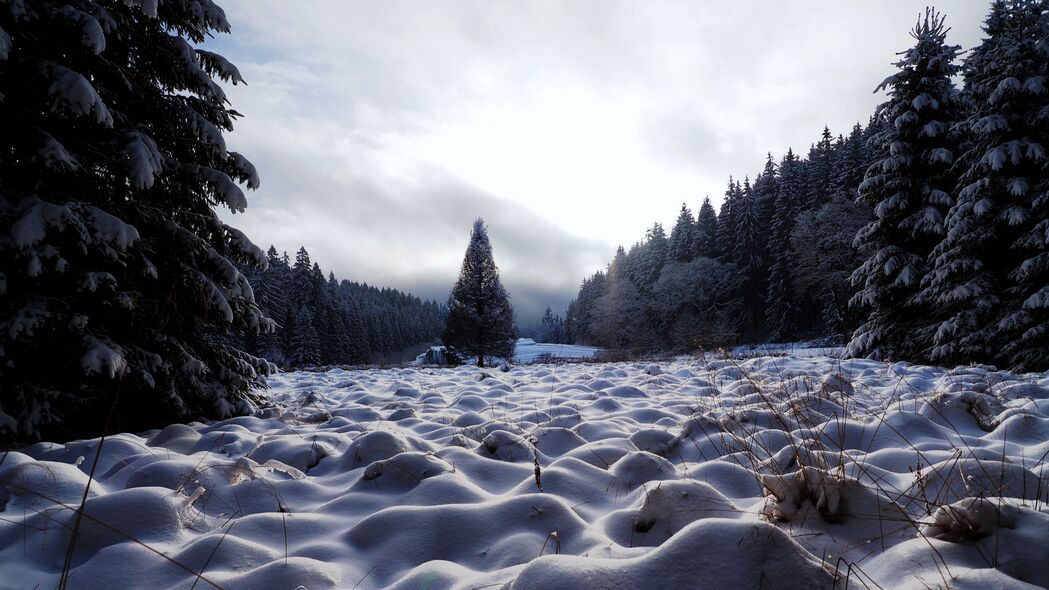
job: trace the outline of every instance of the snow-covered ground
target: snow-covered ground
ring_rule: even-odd
[[[514,347],[513,362],[517,364],[530,364],[538,362],[546,362],[558,360],[591,360],[602,350],[597,347],[567,344],[538,343],[532,338],[519,338],[516,342]],[[433,346],[428,353],[424,352],[416,357],[414,365],[421,366],[434,363],[441,364],[447,362],[444,355],[444,346]],[[475,364],[476,356],[465,360],[465,364]],[[490,363],[495,364],[502,363],[501,359],[488,359]]]
[[[595,347],[567,344],[538,343],[534,340],[529,338],[520,338],[516,343],[514,353],[514,362],[518,364],[529,364],[545,360],[559,359],[580,360],[590,360],[602,349]]]
[[[829,346],[823,341],[804,341],[802,342],[768,343],[737,346],[730,351],[730,355],[734,358],[746,358],[758,356],[780,356],[805,357],[822,356],[841,357],[845,346]]]
[[[70,588],[376,588],[820,588],[912,588],[1028,588],[1049,585],[1049,515],[1045,482],[1049,437],[1049,376],[841,360],[766,356],[742,360],[678,361],[656,365],[622,363],[518,366],[505,373],[468,367],[290,373],[274,377],[271,397],[285,408],[254,416],[109,438],[102,449],[71,561]],[[38,445],[3,456],[0,470],[0,588],[55,588],[98,441]]]

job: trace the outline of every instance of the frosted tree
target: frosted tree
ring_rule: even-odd
[[[951,278],[953,254],[958,253],[956,263],[963,268],[967,259],[990,265],[997,276],[985,280],[998,288],[1000,296],[975,294],[964,302],[941,296],[940,301],[952,304],[968,304],[990,312],[991,326],[986,329],[995,361],[1018,370],[1049,370],[1049,153],[1049,1],[1013,0],[993,4],[985,29],[988,36],[972,53],[965,65],[965,87],[974,101],[975,110],[968,122],[971,144],[963,159],[966,166],[957,207],[951,211],[949,240],[944,249],[944,263],[936,269]],[[952,329],[969,319],[960,308],[952,305],[956,313],[945,322],[937,350],[949,354]],[[984,248],[965,250],[965,243],[968,238],[983,239]],[[993,235],[971,229],[977,222],[993,228]],[[983,317],[976,317],[979,338]],[[997,299],[998,306],[982,304]]]
[[[252,286],[258,304],[267,316],[278,322],[277,329],[260,334],[256,341],[255,353],[280,367],[287,359],[287,350],[284,346],[280,332],[281,327],[288,325],[288,279],[289,269],[272,244],[267,252],[267,266],[265,270],[255,275]]]
[[[860,200],[871,206],[875,218],[856,234],[855,245],[867,256],[851,277],[859,290],[850,302],[854,307],[869,310],[869,317],[854,334],[847,348],[847,354],[890,359],[918,359],[926,355],[932,337],[928,327],[931,309],[918,298],[921,279],[931,268],[931,254],[945,233],[944,217],[953,200],[955,180],[951,168],[959,152],[959,139],[953,130],[963,113],[964,99],[951,81],[960,68],[955,62],[960,47],[947,44],[943,16],[929,9],[910,33],[916,42],[895,65],[900,70],[881,83],[877,90],[887,89],[889,98],[875,114],[886,123],[872,139],[878,159],[868,170],[859,190]]]
[[[853,128],[849,135],[841,144],[834,175],[833,184],[834,191],[838,193],[845,193],[850,197],[862,181],[868,165],[869,151],[866,146],[867,140],[864,134],[864,130],[858,122]]]
[[[664,265],[667,261],[669,250],[669,242],[664,229],[661,223],[657,222],[647,231],[646,241],[641,251],[641,258],[636,281],[637,287],[644,292],[648,292],[657,280]]]
[[[568,341],[591,344],[596,342],[594,327],[597,301],[607,292],[607,275],[600,271],[583,280],[577,296],[569,305],[566,314],[565,325]],[[622,246],[617,250],[622,253]]]
[[[760,205],[755,194],[750,185],[749,178],[745,178],[743,185],[738,189],[732,209],[736,232],[735,249],[730,259],[741,278],[743,319],[739,323],[742,337],[749,340],[756,337],[763,323],[764,317],[765,262],[764,247],[765,237],[762,232]]]
[[[452,354],[460,358],[474,358],[479,367],[485,366],[486,360],[495,357],[509,360],[512,356],[516,337],[513,320],[513,312],[509,295],[500,281],[486,227],[482,219],[478,218],[474,223],[469,244],[464,259],[458,280],[451,292],[448,302],[448,315],[442,340]]]
[[[538,334],[542,342],[553,343],[566,343],[567,337],[564,322],[560,316],[554,314],[551,308],[547,307],[545,312],[540,321],[539,332]]]
[[[703,202],[698,212],[695,227],[695,235],[693,245],[693,254],[691,258],[695,258],[701,256],[714,258],[716,256],[717,232],[717,215],[710,201],[709,197],[705,197]]]
[[[681,210],[670,235],[668,247],[668,261],[687,262],[693,257],[695,236],[695,223],[691,212],[685,203],[682,203]]]
[[[768,250],[770,254],[769,275],[765,308],[765,323],[771,340],[786,340],[795,337],[797,329],[795,294],[791,270],[794,258],[793,247],[790,240],[795,218],[800,210],[800,195],[803,185],[801,163],[790,148],[779,164],[776,198],[772,206],[772,215],[770,220]]]
[[[304,305],[299,308],[296,317],[296,331],[292,338],[289,360],[290,366],[298,368],[317,366],[321,361],[321,341],[315,323],[315,318],[310,308]]]
[[[619,249],[608,270],[607,277],[607,286],[605,292],[595,303],[593,322],[593,331],[596,344],[615,350],[642,348],[644,337],[642,331],[645,318],[645,305],[641,292],[626,272],[628,257]]]
[[[730,262],[735,251],[736,237],[736,229],[734,213],[734,205],[742,189],[735,180],[730,176],[724,198],[717,218],[715,248],[716,257],[725,262]]]
[[[838,193],[827,203],[818,209],[800,213],[790,236],[796,253],[792,266],[792,279],[797,291],[812,294],[819,321],[818,334],[845,338],[856,328],[856,320],[849,310],[849,302],[855,291],[851,286],[850,277],[863,260],[853,243],[856,233],[867,224],[870,216],[868,207]]]
[[[939,313],[931,357],[946,362],[994,362],[1024,368],[1048,366],[1045,359],[1047,329],[1046,318],[1046,217],[1046,95],[1047,49],[1046,1],[995,1],[985,24],[986,39],[969,55],[963,67],[966,93],[972,98],[973,110],[965,125],[969,141],[958,165],[962,171],[957,199],[947,215],[945,237],[935,250],[935,266],[923,282],[925,296]]]
[[[736,342],[743,309],[742,300],[739,295],[742,284],[741,274],[730,264],[701,256],[687,263],[673,262],[666,266],[655,286],[653,299],[650,303],[660,330],[660,348],[682,352],[711,349]]]
[[[222,133],[232,129],[234,116],[219,82],[241,83],[239,71],[220,55],[199,48],[206,38],[231,29],[222,10],[210,0],[171,0],[162,3],[24,0],[0,3],[0,153],[0,374],[0,424],[8,437],[46,436],[60,438],[98,434],[111,407],[115,409],[109,429],[136,429],[198,417],[219,418],[253,409],[252,388],[261,385],[272,366],[229,345],[229,334],[273,328],[256,305],[250,285],[236,264],[266,266],[266,257],[244,234],[223,222],[214,211],[217,205],[241,212],[247,203],[241,184],[253,189],[260,183],[254,167],[243,156],[227,149]]]
[[[832,186],[835,153],[833,149],[832,136],[829,127],[825,126],[822,132],[820,141],[814,145],[810,151],[808,161],[804,208],[812,210],[818,209],[829,200]]]

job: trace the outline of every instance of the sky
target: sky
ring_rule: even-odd
[[[884,97],[872,91],[893,69],[896,54],[912,45],[909,34],[926,0],[785,1],[475,1],[219,0],[234,30],[207,44],[237,65],[247,84],[226,87],[233,108],[244,115],[228,138],[229,147],[247,156],[261,172],[262,188],[250,194],[248,211],[231,217],[258,245],[293,252],[304,245],[314,261],[341,278],[396,288],[444,302],[457,276],[474,218],[486,220],[496,261],[522,323],[534,321],[548,305],[561,314],[585,277],[606,266],[617,246],[638,242],[655,220],[670,228],[683,201],[695,212],[707,194],[717,208],[729,177],[760,173],[768,151],[779,156],[790,146],[804,154],[826,124],[836,135],[867,119]],[[987,4],[979,0],[953,0],[936,4],[946,14],[950,41],[967,49],[977,45]]]

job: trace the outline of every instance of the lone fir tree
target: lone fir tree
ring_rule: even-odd
[[[513,321],[513,312],[509,295],[501,283],[484,221],[479,218],[474,222],[469,245],[466,252],[458,281],[452,289],[448,302],[448,315],[442,341],[454,357],[461,358],[476,358],[477,366],[484,367],[486,357],[511,358],[516,337]]]

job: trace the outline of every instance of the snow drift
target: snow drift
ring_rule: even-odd
[[[950,369],[868,361],[764,356],[743,360],[682,360],[663,364],[529,365],[502,372],[465,367],[280,374],[268,395],[280,406],[249,417],[108,437],[98,457],[99,440],[39,444],[3,455],[0,465],[0,581],[13,587],[53,587],[59,582],[89,472],[95,468],[70,563],[69,588],[198,588],[561,588],[720,587],[827,588],[840,585],[898,588],[1026,588],[1049,585],[1046,457],[1049,451],[1049,375],[1019,375],[978,367]]]

